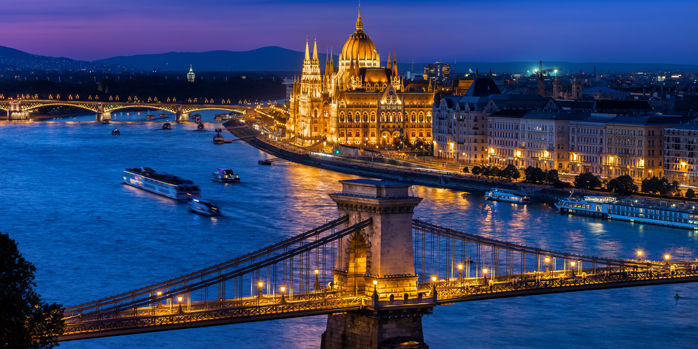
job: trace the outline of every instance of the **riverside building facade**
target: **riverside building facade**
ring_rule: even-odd
[[[432,107],[435,87],[430,83],[405,83],[398,73],[396,54],[388,55],[385,66],[381,66],[380,57],[373,42],[364,31],[359,7],[356,30],[345,43],[335,66],[332,54],[328,55],[323,73],[320,68],[316,43],[311,57],[307,41],[302,76],[295,79],[290,99],[290,116],[286,126],[290,137],[302,144],[326,141],[333,143],[363,145],[392,144],[403,137],[411,141],[420,139],[426,142],[432,142]]]
[[[665,176],[669,181],[678,181],[680,184],[693,186],[698,184],[698,167],[696,147],[698,139],[698,123],[691,122],[665,129],[664,139],[665,141],[665,162],[664,166]]]

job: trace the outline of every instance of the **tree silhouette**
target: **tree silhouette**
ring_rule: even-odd
[[[19,252],[15,241],[6,234],[0,233],[0,344],[4,348],[28,348],[35,349],[52,348],[58,345],[57,336],[61,334],[64,328],[63,309],[61,305],[54,303],[50,305],[43,301],[35,291],[34,273],[36,269],[31,263],[25,260]]]

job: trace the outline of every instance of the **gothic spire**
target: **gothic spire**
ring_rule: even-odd
[[[392,72],[394,76],[398,76],[397,62],[396,59],[396,51],[394,48],[393,57],[393,65]]]
[[[362,30],[363,26],[362,20],[361,17],[360,6],[360,2],[359,0],[359,5],[358,16],[356,26],[356,30]]]
[[[310,57],[308,44],[308,40],[306,37],[305,57],[305,60],[308,61],[310,60]]]
[[[390,50],[388,53],[387,65],[387,69],[392,69],[391,62]]]
[[[326,75],[330,74],[329,57],[329,56],[326,52],[326,56],[325,71],[325,75]]]
[[[332,46],[330,49],[330,68],[332,73],[334,72],[334,68],[333,55]]]
[[[317,53],[317,43],[315,38],[314,42],[313,61],[314,61],[319,63],[319,59]]]

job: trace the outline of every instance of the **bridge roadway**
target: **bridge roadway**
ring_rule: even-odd
[[[81,322],[79,316],[68,319],[66,329],[58,341],[66,341],[143,333],[181,329],[332,314],[361,310],[369,315],[377,310],[388,311],[398,318],[403,311],[430,313],[434,306],[481,300],[629,287],[698,282],[698,273],[695,262],[682,264],[672,272],[668,268],[662,269],[604,270],[593,274],[591,269],[583,269],[584,276],[578,271],[534,272],[516,275],[496,277],[494,282],[485,277],[461,278],[419,284],[420,296],[390,301],[388,295],[381,295],[375,303],[375,298],[341,294],[325,290],[318,292],[295,295],[292,300],[276,295],[267,295],[234,300],[195,302],[187,304],[141,307],[134,311],[125,311],[103,319]]]
[[[244,114],[253,108],[248,106],[220,103],[187,103],[145,102],[99,101],[65,100],[34,100],[26,99],[24,100],[0,100],[0,109],[8,112],[8,119],[25,119],[29,118],[29,112],[42,107],[61,106],[65,106],[83,109],[99,114],[97,119],[110,119],[110,113],[124,109],[139,108],[160,110],[172,113],[176,115],[177,121],[186,121],[190,113],[206,110],[224,110]]]

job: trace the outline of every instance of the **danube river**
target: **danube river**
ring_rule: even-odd
[[[162,121],[117,123],[121,136],[110,136],[112,126],[93,122],[95,115],[43,122],[0,123],[0,194],[0,230],[16,240],[23,255],[37,267],[38,292],[49,301],[70,305],[93,300],[240,255],[321,224],[336,216],[336,208],[327,194],[341,190],[338,181],[355,177],[294,164],[256,165],[265,154],[241,142],[219,146],[211,144],[214,112],[203,112],[207,132],[196,132],[194,123],[174,124],[171,131],[161,130]],[[436,307],[433,315],[423,318],[425,341],[431,348],[494,347],[637,347],[690,348],[698,344],[698,285],[688,284],[585,292],[483,301]],[[555,250],[630,259],[641,248],[647,258],[659,260],[665,252],[675,259],[698,258],[698,233],[683,230],[562,215],[550,206],[535,204],[524,206],[483,201],[482,195],[425,187],[412,187],[413,194],[425,198],[416,209],[415,216],[455,228],[476,231],[487,236]],[[326,320],[325,316],[156,333],[63,343],[61,348],[318,348]],[[202,197],[217,201],[225,216],[221,218],[208,218],[187,212],[187,205],[121,185],[123,168],[147,166],[191,179],[202,187]],[[243,178],[240,184],[224,185],[210,181],[210,173],[218,167],[231,167]],[[146,112],[114,115],[115,120],[144,120]]]

